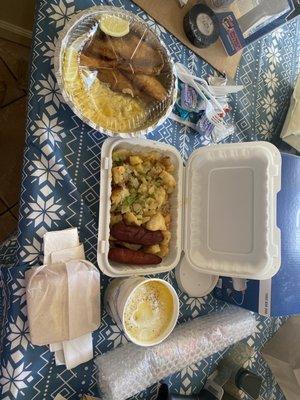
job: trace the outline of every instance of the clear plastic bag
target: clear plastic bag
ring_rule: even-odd
[[[96,267],[90,262],[83,260],[72,260],[65,263],[59,263],[34,267],[27,271],[25,276],[26,280],[26,292],[29,327],[31,342],[36,345],[44,345],[73,339],[84,335],[97,329],[100,325],[100,274]]]

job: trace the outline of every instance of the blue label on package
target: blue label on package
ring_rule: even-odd
[[[282,186],[281,190],[278,194],[277,209],[277,224],[281,231],[281,266],[279,271],[272,279],[263,281],[251,280],[247,280],[241,283],[240,280],[225,277],[221,277],[214,291],[215,297],[250,310],[269,316],[285,316],[289,315],[300,314],[300,178],[300,157],[294,155],[282,153]]]
[[[244,47],[245,47],[246,43],[238,23],[233,13],[231,12],[226,12],[222,13],[216,13],[219,21],[220,37],[222,41],[228,55],[233,55]]]

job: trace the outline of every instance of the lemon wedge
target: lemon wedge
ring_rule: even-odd
[[[112,15],[105,15],[100,17],[100,29],[106,34],[110,36],[117,37],[121,37],[129,33],[129,21],[126,20]]]

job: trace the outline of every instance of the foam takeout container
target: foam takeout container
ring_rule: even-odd
[[[102,146],[99,222],[97,258],[101,271],[112,277],[155,274],[170,271],[179,263],[182,251],[184,250],[185,260],[192,268],[207,274],[256,279],[270,279],[280,268],[280,231],[276,224],[276,207],[277,195],[281,185],[281,157],[277,148],[268,142],[251,142],[224,144],[199,148],[192,153],[185,166],[179,152],[171,145],[144,139],[107,139]],[[110,208],[112,152],[119,148],[126,148],[135,153],[155,150],[170,157],[175,167],[174,175],[177,185],[170,198],[171,211],[171,238],[169,255],[163,259],[159,265],[139,266],[119,264],[108,260],[110,228]]]

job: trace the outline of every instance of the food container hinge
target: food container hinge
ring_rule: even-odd
[[[102,160],[102,168],[106,170],[110,169],[112,166],[111,159],[108,157],[104,157]]]
[[[107,247],[107,241],[103,240],[100,242],[100,250],[103,255],[106,251]]]

